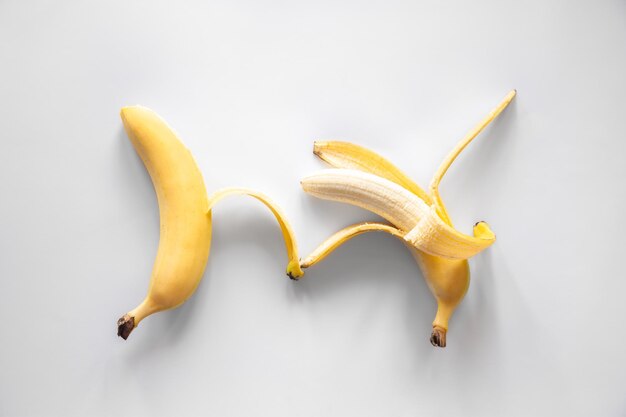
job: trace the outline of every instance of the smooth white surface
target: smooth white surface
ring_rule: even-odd
[[[625,274],[623,267],[626,200],[625,182],[626,4],[622,1],[337,2],[227,1],[0,1],[0,196],[0,416],[252,416],[623,416],[626,412]],[[467,233],[476,220],[488,220],[499,237],[494,246],[471,261],[473,280],[468,294],[452,321],[446,350],[432,348],[428,341],[435,305],[410,254],[392,237],[374,234],[356,238],[295,284],[284,276],[285,258],[281,234],[270,213],[251,198],[232,198],[215,208],[212,251],[205,277],[194,297],[180,309],[150,317],[125,342],[115,336],[117,318],[140,302],[146,291],[158,240],[158,209],[150,180],[123,131],[118,111],[123,105],[141,104],[157,110],[180,134],[197,159],[210,191],[227,186],[248,186],[268,193],[283,207],[295,229],[303,256],[339,227],[376,217],[360,209],[310,198],[299,189],[299,178],[325,166],[310,153],[314,139],[350,140],[381,152],[424,186],[447,151],[513,87],[519,91],[516,101],[462,156],[442,182],[442,191],[456,224]]]

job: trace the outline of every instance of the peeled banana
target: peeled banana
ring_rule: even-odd
[[[465,147],[493,120],[508,106],[517,93],[513,90],[471,131],[466,135],[444,160],[433,177],[427,193],[390,162],[368,149],[346,142],[315,142],[314,153],[334,168],[321,171],[306,177],[300,182],[304,191],[319,198],[347,203],[366,209],[386,219],[391,225],[376,223],[364,223],[351,226],[336,233],[324,242],[308,256],[301,261],[301,268],[308,268],[326,257],[336,248],[354,236],[370,231],[381,231],[389,233],[403,240],[411,250],[438,305],[430,340],[434,346],[445,347],[449,320],[457,306],[463,298],[469,286],[469,268],[467,260],[493,244],[495,236],[486,222],[477,222],[473,229],[473,236],[465,235],[454,228],[439,193],[439,183],[451,164]]]
[[[303,274],[299,264],[298,249],[290,226],[280,209],[265,195],[252,190],[237,188],[224,189],[208,197],[201,173],[190,152],[164,120],[151,110],[140,106],[132,106],[121,109],[121,116],[126,131],[135,149],[149,172],[157,195],[160,217],[160,239],[147,296],[137,307],[125,314],[118,321],[118,336],[126,339],[137,325],[146,317],[157,312],[177,307],[186,301],[195,291],[202,278],[209,254],[211,239],[211,211],[217,202],[230,195],[245,194],[252,196],[267,206],[278,220],[284,236],[289,260],[286,273],[295,279]]]

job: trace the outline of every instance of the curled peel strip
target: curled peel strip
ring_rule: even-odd
[[[325,258],[342,244],[356,236],[369,232],[377,231],[387,233],[400,239],[404,239],[405,234],[391,225],[374,222],[366,222],[349,226],[341,230],[333,235],[325,241],[300,263],[302,268],[308,268],[319,262]]]
[[[298,254],[298,250],[294,232],[279,206],[272,201],[269,197],[264,194],[251,189],[231,187],[217,191],[209,197],[209,202],[208,213],[210,213],[214,206],[221,200],[229,196],[236,195],[247,195],[252,197],[263,203],[272,213],[275,217],[281,229],[285,243],[287,254],[289,260],[286,272],[289,277],[293,279],[298,279],[305,273],[301,270]]]

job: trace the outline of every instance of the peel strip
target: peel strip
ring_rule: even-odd
[[[516,90],[511,90],[499,104],[478,124],[464,137],[446,157],[437,170],[433,177],[429,186],[429,191],[439,215],[447,224],[452,225],[451,220],[444,205],[439,192],[439,185],[441,180],[451,165],[457,157],[481,131],[493,121],[510,103],[516,95]]]
[[[366,222],[349,226],[337,232],[331,236],[321,244],[308,256],[300,262],[300,268],[307,268],[312,266],[326,258],[332,252],[345,242],[363,233],[375,231],[388,233],[400,239],[404,239],[405,234],[393,226],[381,223],[370,223]]]
[[[247,195],[253,197],[263,203],[272,212],[279,224],[284,238],[287,255],[289,260],[286,271],[287,275],[293,279],[299,278],[305,274],[300,267],[297,245],[294,232],[281,209],[267,196],[257,191],[245,188],[226,188],[215,192],[210,196],[209,201],[208,214],[210,215],[212,208],[221,200],[226,197],[233,195]]]
[[[432,204],[432,198],[425,191],[398,168],[388,160],[376,153],[364,147],[347,142],[337,141],[316,141],[314,144],[314,154],[335,168],[354,169],[370,173],[387,179],[412,192],[428,204]]]

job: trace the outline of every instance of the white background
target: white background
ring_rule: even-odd
[[[622,1],[328,1],[306,2],[266,1],[0,1],[0,416],[253,416],[626,416],[625,249],[625,184],[626,4]],[[376,217],[360,209],[311,198],[301,191],[298,179],[325,166],[311,154],[314,139],[346,139],[379,151],[424,186],[450,148],[513,87],[520,93],[510,108],[467,149],[442,182],[442,192],[457,226],[469,233],[475,220],[488,220],[499,238],[493,247],[471,260],[472,285],[451,323],[447,349],[433,349],[428,340],[436,306],[412,257],[398,240],[374,233],[351,241],[296,283],[286,278],[283,241],[272,215],[252,198],[230,198],[215,209],[212,251],[204,279],[193,298],[181,308],[147,318],[126,342],[116,336],[116,319],[144,299],[158,242],[158,208],[150,179],[122,129],[119,112],[123,105],[140,104],[153,108],[175,128],[196,157],[210,192],[225,186],[249,186],[269,194],[283,207],[295,229],[303,256],[340,227]]]

